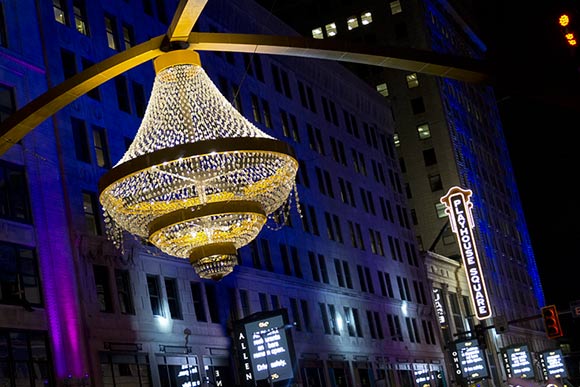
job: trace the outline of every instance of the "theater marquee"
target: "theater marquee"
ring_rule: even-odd
[[[473,205],[469,199],[472,194],[472,190],[466,190],[459,187],[452,187],[445,196],[440,199],[441,203],[445,204],[452,231],[456,234],[462,257],[469,285],[471,298],[477,319],[482,320],[491,317],[491,309],[475,241],[474,235],[472,230],[475,224],[473,219],[471,210]]]

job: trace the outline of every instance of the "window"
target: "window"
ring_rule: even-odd
[[[282,128],[284,136],[288,138],[292,138],[294,141],[298,142],[300,141],[296,118],[294,115],[290,114],[283,110],[280,110],[280,114],[282,122]]]
[[[270,128],[272,128],[272,124],[271,117],[270,109],[268,101],[264,99],[262,99],[262,106],[263,120],[265,127]]]
[[[133,29],[131,25],[123,24],[122,28],[122,32],[123,40],[125,47],[125,49],[129,49],[135,45]]]
[[[207,283],[205,286],[206,300],[208,305],[210,321],[213,323],[220,323],[219,316],[219,304],[217,296],[217,290],[215,284],[211,283]]]
[[[424,164],[426,166],[431,166],[437,164],[437,161],[435,151],[433,148],[428,148],[430,149],[423,150],[423,154]]]
[[[98,86],[93,88],[85,94],[87,95],[87,96],[97,101],[100,101],[101,99],[100,91]],[[85,58],[82,58],[81,61],[82,69],[84,70],[90,67],[94,64],[93,62]]]
[[[336,23],[333,22],[326,25],[325,28],[327,36],[330,37],[337,35],[337,30]]]
[[[153,316],[163,316],[162,307],[162,303],[160,290],[159,283],[159,277],[154,275],[147,275],[147,282],[149,298],[152,312]]]
[[[121,314],[127,314],[134,315],[135,313],[132,294],[131,291],[130,276],[128,270],[115,270],[115,280],[117,289],[118,299]]]
[[[419,86],[419,83],[417,73],[413,73],[411,74],[407,74],[406,76],[406,80],[408,88],[415,88]]]
[[[411,106],[413,114],[417,114],[424,113],[425,111],[425,107],[424,102],[422,97],[419,97],[411,99]]]
[[[431,136],[429,125],[430,124],[424,123],[422,124],[417,126],[417,132],[420,140],[422,140],[430,138]]]
[[[347,19],[347,27],[349,31],[359,27],[358,19],[357,17],[353,15]]]
[[[143,118],[145,114],[146,108],[146,99],[144,87],[140,83],[133,81],[132,83],[133,97],[135,105],[135,112],[138,117]]]
[[[105,25],[107,40],[109,48],[115,50],[119,50],[118,36],[116,24],[116,20],[114,17],[106,15],[105,18]]]
[[[385,97],[389,96],[389,93],[388,88],[386,83],[381,83],[376,86],[376,90],[383,96]]]
[[[323,32],[321,27],[319,27],[312,30],[312,37],[316,39],[324,39]]]
[[[176,279],[170,278],[166,278],[164,282],[165,282],[165,286],[170,316],[172,319],[176,319],[181,320],[182,318],[182,314],[179,299],[179,294]]]
[[[397,0],[389,3],[392,16],[393,15],[403,12],[402,11],[402,9],[401,4],[399,0]]]
[[[445,208],[445,204],[441,203],[436,203],[435,205],[437,217],[439,218],[443,218],[447,217],[447,213],[445,212],[446,206]]]
[[[202,284],[198,282],[191,282],[190,285],[194,308],[197,321],[207,322],[207,318],[206,314],[202,289]]]
[[[77,160],[82,161],[86,163],[90,163],[91,159],[89,146],[89,142],[87,134],[87,129],[85,125],[85,122],[77,118],[71,118],[71,122],[73,133],[73,137],[75,145],[75,152]]]
[[[106,168],[110,168],[110,162],[107,142],[105,130],[104,128],[94,126],[93,129],[93,141],[97,164],[99,167]]]
[[[128,88],[127,81],[124,76],[117,76],[115,79],[115,85],[117,93],[117,100],[119,109],[127,113],[131,113],[131,109]]]
[[[431,190],[431,192],[435,192],[443,189],[443,186],[440,173],[435,175],[431,175],[428,177]]]
[[[165,7],[165,0],[156,0],[157,12],[157,14],[159,21],[165,24],[168,24],[167,15],[167,13]]]
[[[36,255],[33,249],[4,242],[0,242],[0,265],[2,268],[2,276],[0,276],[0,303],[21,305],[28,309],[33,305],[41,306],[42,300],[40,286],[40,279]]]
[[[0,122],[4,121],[8,117],[15,112],[16,108],[14,89],[10,87],[0,84]]]
[[[242,311],[242,317],[245,317],[251,314],[248,291],[244,289],[239,289],[239,293]]]
[[[371,12],[366,12],[362,14],[361,15],[361,24],[363,25],[367,25],[371,23],[373,21]]]
[[[399,135],[396,131],[393,135],[393,142],[396,148],[400,147],[400,142]]]
[[[84,35],[89,35],[86,11],[85,9],[85,5],[83,0],[73,0],[73,6],[75,25],[77,31]]]
[[[304,323],[304,327],[307,332],[312,332],[312,324],[311,322],[309,309],[307,301],[302,299],[301,301],[300,299],[301,310]]]
[[[6,26],[4,11],[3,6],[0,2],[0,46],[5,47],[7,47],[8,43],[7,37]]]
[[[7,219],[15,220],[20,222],[31,223],[32,221],[26,177],[24,168],[4,161],[0,161],[0,217]]]
[[[68,50],[61,48],[61,60],[63,68],[63,74],[65,79],[68,79],[75,75],[77,71],[76,64],[76,58],[74,53]]]
[[[272,64],[271,69],[274,82],[274,86],[276,91],[284,95],[289,98],[292,98],[290,87],[289,80],[287,72],[281,69],[277,65]]]
[[[94,235],[101,235],[101,225],[100,218],[98,210],[99,206],[98,205],[96,194],[91,192],[83,191],[82,195],[83,201],[83,206],[86,228],[87,232]]]
[[[68,25],[68,21],[67,14],[65,6],[65,1],[67,0],[53,0],[53,9],[55,20],[60,23],[64,25]]]
[[[96,288],[97,296],[97,300],[99,304],[99,310],[102,312],[113,312],[112,300],[110,287],[109,274],[108,268],[105,266],[97,265],[93,265],[93,270]]]

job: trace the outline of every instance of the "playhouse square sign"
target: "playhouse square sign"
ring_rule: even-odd
[[[472,194],[472,190],[466,190],[459,187],[452,187],[445,196],[440,199],[441,203],[445,204],[452,231],[456,234],[466,273],[469,285],[470,293],[476,316],[478,320],[482,320],[491,317],[491,310],[474,236],[473,232],[474,222],[471,210],[473,205],[469,199]]]

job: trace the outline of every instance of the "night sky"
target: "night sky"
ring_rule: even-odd
[[[566,43],[557,21],[561,11],[570,10],[571,3],[559,0],[528,3],[497,0],[481,6],[482,35],[489,48],[490,59],[495,64],[493,84],[497,94],[499,107],[518,186],[547,304],[556,304],[559,311],[569,310],[569,302],[580,299],[580,270],[577,263],[580,254],[577,242],[580,238],[580,196],[576,192],[580,150],[580,76],[579,67],[580,47],[577,53]]]

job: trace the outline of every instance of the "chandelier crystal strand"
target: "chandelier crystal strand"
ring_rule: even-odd
[[[190,260],[198,275],[204,278],[219,279],[231,272],[237,263],[236,250],[254,240],[271,214],[290,202],[289,196],[295,189],[295,181],[298,164],[290,147],[263,132],[248,121],[222,95],[200,66],[198,54],[192,51],[181,50],[166,53],[155,60],[156,78],[143,121],[130,147],[115,167],[105,174],[99,182],[100,200],[104,210],[108,235],[116,245],[122,245],[123,230],[147,240],[167,254]]]

